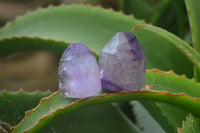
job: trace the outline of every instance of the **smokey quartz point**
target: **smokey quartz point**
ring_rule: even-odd
[[[107,89],[113,91],[137,91],[144,87],[145,83],[145,74],[146,64],[145,55],[141,47],[136,38],[132,33],[126,32],[118,32],[118,33],[114,35],[111,39],[101,51],[99,59],[100,73],[102,88]]]
[[[101,83],[100,79],[99,70],[96,59],[92,52],[87,48],[87,46],[82,43],[73,43],[66,49],[61,57],[59,64],[59,86],[61,95],[72,98],[80,98],[94,96],[98,94],[101,90]]]

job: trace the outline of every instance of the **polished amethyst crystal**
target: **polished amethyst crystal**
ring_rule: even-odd
[[[60,60],[59,65],[59,82],[60,92],[62,96],[73,98],[80,98],[93,96],[98,94],[101,90],[101,84],[100,79],[99,70],[96,59],[92,52],[82,43],[74,43],[69,46],[64,52]]]
[[[99,59],[100,73],[102,88],[107,89],[113,91],[135,91],[139,90],[144,87],[145,83],[145,67],[146,69],[145,55],[141,47],[136,38],[132,33],[126,32],[119,32],[113,36],[111,39],[101,51]]]

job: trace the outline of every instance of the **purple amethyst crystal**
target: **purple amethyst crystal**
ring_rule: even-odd
[[[144,87],[145,83],[145,70],[146,66],[145,55],[141,47],[136,38],[132,33],[126,32],[119,32],[113,36],[111,39],[101,51],[99,59],[100,73],[102,88],[107,89],[113,91],[135,91],[139,90]]]
[[[69,46],[64,52],[60,60],[59,65],[59,86],[61,95],[72,98],[80,98],[93,96],[98,94],[101,90],[101,83],[100,79],[99,70],[96,59],[92,52],[82,43],[74,43]]]

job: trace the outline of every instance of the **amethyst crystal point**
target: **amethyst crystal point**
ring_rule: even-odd
[[[60,91],[61,95],[66,96],[64,97],[78,98],[88,97],[96,95],[101,91],[101,83],[100,79],[99,70],[96,60],[96,59],[92,52],[82,43],[74,43],[69,46],[64,52],[60,60],[59,65],[59,83]]]
[[[106,45],[101,51],[99,59],[100,73],[101,80],[102,84],[102,88],[114,91],[135,91],[139,90],[144,87],[145,83],[145,67],[146,69],[145,55],[141,47],[136,38],[132,33],[126,32],[118,32]]]

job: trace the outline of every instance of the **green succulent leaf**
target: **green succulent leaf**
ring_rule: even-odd
[[[170,17],[165,17],[165,19],[163,20],[163,16],[168,16],[168,13],[167,15],[166,11],[169,7],[173,7],[171,5],[172,1],[170,0],[160,0],[157,4],[153,6],[153,11],[151,17],[149,18],[151,23],[154,25],[159,25],[163,27],[168,27],[168,25],[172,18]],[[174,11],[173,8],[172,10]],[[164,21],[165,21],[166,22],[162,22]],[[169,11],[168,12],[169,14]],[[170,12],[171,14],[171,11]]]
[[[155,69],[151,70],[147,70],[146,77],[146,84],[147,84],[146,88],[147,90],[156,91],[166,91],[170,93],[176,93],[176,94],[180,93],[184,93],[188,95],[189,96],[196,98],[200,98],[200,84],[196,82],[192,79],[187,79],[185,75],[183,75],[181,76],[176,74],[172,71],[170,71],[166,72]]]
[[[199,117],[197,117],[191,114],[188,114],[190,115],[186,117],[186,121],[183,121],[183,124],[181,128],[178,128],[178,133],[199,133],[200,131],[200,121]]]
[[[62,117],[52,123],[41,131],[43,133],[48,133],[56,131],[57,132],[62,132],[62,130],[66,132],[79,132],[84,131],[88,132],[89,131],[100,132],[112,131],[113,129],[117,130],[114,132],[119,133],[125,131],[131,133],[140,133],[140,132],[128,119],[119,109],[111,104],[107,104],[101,106],[88,108],[81,110],[78,111],[66,116],[67,117]],[[4,92],[0,92],[0,119],[3,120],[12,125],[15,125],[19,123],[29,111],[24,114],[25,111],[32,109],[36,106],[41,98],[48,96],[53,93],[47,92],[23,92],[25,91],[14,92],[2,91]],[[98,126],[102,126],[100,131],[98,127]],[[92,126],[93,127],[88,128],[86,127],[88,126]],[[107,121],[102,123],[102,120]],[[62,124],[66,124],[69,126],[66,126]],[[80,128],[74,128],[78,126]],[[63,127],[60,127],[61,124]],[[120,124],[121,126],[118,125]]]
[[[170,93],[176,93],[176,94],[180,93],[184,93],[188,95],[189,96],[196,98],[200,98],[200,84],[195,82],[196,81],[188,79],[183,75],[184,76],[179,76],[177,75],[172,71],[167,72],[163,72],[158,70],[151,70],[146,73],[146,87],[147,85],[146,89],[153,91],[166,91]],[[170,131],[169,130],[172,125],[175,131],[176,127],[180,127],[182,123],[182,122],[185,118],[185,115],[187,115],[187,112],[178,108],[169,105],[158,103],[152,103],[145,104],[147,103],[142,102],[142,104],[166,131]],[[165,124],[162,123],[165,122]]]
[[[141,32],[145,34],[147,34],[149,35],[148,37],[149,40],[152,39],[152,42],[155,43],[155,41],[159,41],[154,39],[155,37],[155,35],[158,39],[160,38],[164,39],[163,42],[167,42],[165,41],[171,42],[171,44],[181,51],[193,64],[194,62],[194,65],[200,68],[200,57],[199,53],[194,50],[190,45],[185,42],[178,37],[171,33],[165,30],[158,27],[157,27],[150,25],[145,24],[143,25],[139,25],[137,26],[133,29],[134,33]],[[175,56],[171,58],[176,58],[176,55],[173,55]],[[148,34],[153,34],[151,35]],[[160,40],[159,42],[161,42]],[[162,51],[163,53],[163,50]]]
[[[64,50],[72,43],[67,43],[63,41],[55,41],[51,39],[44,39],[37,37],[15,37],[7,39],[6,38],[0,41],[0,57],[3,57],[13,53],[29,51],[40,50],[52,51],[60,55],[64,52]],[[97,54],[93,51],[92,51],[95,57],[98,59],[98,54]]]
[[[176,13],[177,22],[176,23],[177,29],[176,28],[175,30],[173,33],[175,32],[176,33],[180,36],[179,37],[183,38],[185,34],[185,27],[187,27],[187,23],[188,21],[186,17],[185,16],[185,5],[184,1],[180,0],[174,1],[171,0],[173,4],[174,9]],[[177,30],[178,30],[178,32],[175,31]]]
[[[76,110],[82,108],[89,106],[96,105],[102,103],[121,101],[138,100],[150,100],[164,102],[175,105],[195,114],[198,115],[198,107],[194,105],[199,103],[198,99],[194,99],[179,93],[185,93],[190,96],[192,96],[196,98],[200,98],[200,88],[199,84],[192,80],[188,80],[185,76],[178,76],[172,72],[167,73],[156,70],[152,70],[147,72],[147,83],[146,81],[147,86],[146,88],[152,90],[149,92],[144,92],[128,93],[126,94],[120,93],[108,95],[103,95],[96,98],[90,99],[83,99],[77,100],[81,102],[73,102],[74,100],[66,98],[61,97],[57,92],[53,95],[42,100],[39,106],[35,109],[26,114],[28,114],[20,124],[14,128],[13,132],[21,132],[25,130],[29,131],[36,131],[46,125],[55,118],[59,116],[67,114]],[[170,94],[163,92],[150,92],[153,91],[157,91],[159,90],[166,91],[166,90],[170,92]],[[177,124],[172,123],[170,118],[168,124],[173,124],[176,126]],[[163,95],[164,93],[164,100],[161,95]],[[30,118],[34,117],[34,121]],[[150,83],[150,88],[147,87]],[[150,98],[149,95],[153,95]],[[171,97],[168,100],[167,97]],[[172,113],[175,110],[171,110]],[[163,112],[166,114],[168,112]],[[146,93],[148,96],[146,97]],[[181,116],[181,120],[183,120]],[[196,107],[189,107],[194,106]]]
[[[76,111],[61,117],[57,118],[51,123],[41,130],[39,133],[53,133],[57,132],[60,133],[64,132],[69,133],[76,133],[85,132],[102,133],[111,132],[120,133],[124,132],[129,133],[141,133],[141,131],[134,126],[134,125],[120,110],[120,109],[112,104],[102,104],[104,105],[99,105],[86,108],[79,110]]]
[[[176,1],[170,0],[158,0],[154,1],[142,0],[122,0],[121,5],[122,10],[127,14],[133,13],[134,14],[136,18],[144,19],[153,24],[154,25],[161,27],[170,31],[178,35],[182,38],[184,36],[185,32],[185,28],[187,23],[187,19],[185,16],[185,14],[184,1],[180,0]]]
[[[67,42],[82,42],[86,44],[90,49],[98,53],[100,51],[113,35],[120,31],[130,32],[133,27],[139,24],[144,24],[144,22],[138,20],[130,16],[127,16],[121,13],[118,13],[111,10],[108,10],[97,7],[85,6],[73,6],[65,6],[51,7],[43,9],[40,9],[34,12],[30,13],[18,18],[12,23],[8,23],[5,27],[0,30],[0,44],[3,45],[0,52],[5,55],[5,51],[3,48],[7,47],[3,38],[7,38],[7,42],[9,42],[10,49],[6,48],[8,53],[12,53],[20,51],[23,51],[19,48],[26,49],[31,49],[32,44],[29,47],[29,44],[33,38],[38,37],[42,39],[46,40],[50,38],[56,41],[63,40]],[[141,33],[135,32],[135,34],[143,48],[147,58],[147,68],[157,68],[163,70],[169,70],[173,69],[177,73],[181,74],[185,73],[191,77],[192,77],[193,73],[193,66],[188,60],[181,52],[179,49],[174,49],[172,42],[162,42],[163,38],[159,37],[157,38],[153,38],[151,42],[147,38],[148,34]],[[55,47],[59,52],[63,51],[65,46],[63,45],[59,48],[60,44],[50,45],[50,49],[47,45],[43,45],[36,41],[34,45],[41,45],[42,49],[57,51],[52,48]],[[14,37],[22,38],[26,36],[27,39],[30,38],[30,41],[26,40],[27,43],[20,42],[20,47],[16,47],[13,39]],[[39,46],[32,50],[42,50]],[[172,58],[173,54],[176,58]],[[13,41],[8,41],[9,39],[13,40]],[[160,49],[164,49],[163,51]]]
[[[146,133],[166,133],[166,131],[158,124],[161,124],[157,122],[154,117],[152,117],[151,113],[150,115],[146,108],[143,108],[145,107],[141,104],[141,100],[140,102],[136,101],[131,101],[131,105],[133,106],[133,111],[135,115],[137,122],[137,123],[142,130],[143,128],[143,132]],[[170,133],[173,133],[174,131],[172,127],[170,125],[167,130],[168,131],[170,131]],[[148,103],[152,101],[143,101],[144,103],[148,104],[150,104]],[[163,121],[164,124],[168,125],[168,121]],[[151,110],[152,108],[154,112],[154,110],[152,107]],[[163,118],[163,116],[160,117]],[[158,115],[160,114],[155,114]]]
[[[35,92],[27,93],[23,91],[16,92],[12,92],[2,91],[4,92],[0,92],[0,119],[12,125],[15,125],[21,121],[24,116],[24,112],[28,110],[33,109],[38,103],[41,98],[49,96],[52,93],[48,92]]]
[[[185,0],[185,2],[187,9],[190,25],[191,31],[192,32],[193,44],[194,49],[197,50],[198,53],[200,53],[200,20],[199,16],[200,8],[199,10],[200,0]],[[196,67],[195,70],[195,79],[198,81],[200,81],[200,68],[198,67]]]
[[[185,0],[185,2],[187,9],[189,19],[192,33],[193,41],[194,49],[196,49],[199,53],[200,51],[200,24],[199,26],[200,22],[199,14],[200,10],[199,8],[200,2],[200,0]]]
[[[156,91],[167,91],[167,92],[179,94],[180,93],[184,93],[192,97],[199,98],[200,98],[200,84],[195,82],[196,81],[188,79],[184,76],[185,75],[181,76],[176,75],[173,71],[165,72],[157,70],[148,70],[146,74],[146,88],[147,90]],[[144,101],[140,101],[140,102],[144,107],[162,127],[168,133],[176,131],[176,128],[181,126],[183,120],[185,120],[185,116],[189,113],[177,107],[176,107],[161,103],[153,102],[147,101],[149,102]],[[138,112],[138,114],[140,113],[142,112]]]
[[[157,109],[158,107],[161,111],[164,117],[167,118],[169,125],[173,126],[174,132],[176,131],[177,127],[181,126],[183,120],[185,120],[186,114],[187,116],[189,112],[182,109],[176,106],[172,106],[168,104],[162,103],[156,103]],[[169,131],[168,129],[167,131]],[[159,122],[160,124],[160,121]]]
[[[199,111],[200,107],[200,101],[199,99],[195,99],[184,94],[175,94],[164,92],[142,91],[138,91],[140,92],[121,92],[113,94],[104,94],[97,97],[86,99],[88,98],[83,98],[76,101],[75,101],[71,99],[65,98],[60,95],[59,92],[56,92],[52,95],[46,98],[42,99],[40,103],[36,108],[31,111],[27,112],[25,117],[24,118],[17,126],[13,128],[13,133],[20,132],[36,132],[51,122],[56,118],[67,114],[79,109],[87,107],[105,103],[124,101],[137,100],[151,100],[160,102],[164,102],[184,109],[191,112],[199,117],[200,115]]]
[[[50,38],[54,40],[58,41],[62,40],[68,42],[83,42],[92,50],[99,52],[110,38],[116,33],[120,31],[130,31],[132,27],[138,24],[145,23],[130,16],[127,16],[121,13],[117,13],[111,10],[101,9],[103,8],[97,7],[85,6],[79,5],[81,6],[75,5],[67,6],[63,6],[65,5],[57,7],[49,7],[44,9],[40,9],[34,12],[30,13],[18,18],[13,22],[7,24],[0,32],[0,40],[4,38],[17,37],[24,37],[22,36],[31,37],[39,37],[44,39],[48,39]]]
[[[148,19],[148,18],[152,12],[152,7],[144,0],[122,0],[121,4],[121,8],[124,12],[124,13],[128,14],[132,14],[132,13],[137,17],[135,18],[144,19]]]
[[[32,13],[29,13],[24,16],[18,18],[13,22],[6,25],[0,32],[0,56],[4,56],[12,53],[30,50],[50,50],[61,54],[70,43],[60,42],[62,40],[69,42],[83,42],[90,48],[95,51],[98,52],[115,33],[121,31],[126,31],[130,32],[131,28],[139,24],[145,23],[129,16],[109,10],[87,6],[61,6],[59,7],[51,7],[44,9],[38,10]],[[176,75],[170,74],[164,82],[161,77],[165,77],[166,74],[156,77],[157,74],[149,74],[152,72],[147,72],[147,83],[150,87],[150,90],[162,90],[167,91],[169,90],[170,94],[161,92],[146,92],[128,93],[126,94],[120,93],[112,95],[107,95],[91,99],[81,99],[80,102],[70,103],[75,100],[69,99],[64,99],[57,93],[49,97],[45,100],[34,110],[26,113],[27,116],[12,132],[21,132],[26,130],[30,132],[37,131],[54,119],[59,116],[67,114],[77,109],[102,103],[117,101],[125,101],[137,99],[143,99],[163,102],[175,105],[183,108],[190,112],[192,112],[196,115],[200,115],[199,114],[194,107],[199,106],[199,101],[188,96],[189,96],[193,96],[199,99],[199,91],[195,92],[193,87],[199,88],[198,84],[185,78],[180,78]],[[147,68],[158,68],[164,70],[168,70],[172,69],[177,73],[181,74],[186,73],[187,77],[192,77],[192,69],[193,67],[192,62],[199,67],[199,54],[181,40],[170,33],[155,27],[146,25],[138,26],[134,32],[145,52],[147,59]],[[182,119],[182,116],[185,116],[185,112],[181,110],[181,114],[179,110],[178,112],[182,115],[171,125],[175,126]],[[172,109],[171,112],[164,112],[168,114],[169,124],[173,119],[171,113],[176,109]],[[163,109],[167,106],[156,103]],[[172,93],[184,93],[188,95],[171,94]],[[177,85],[177,83],[182,83],[186,86]],[[191,90],[185,90],[191,87]],[[167,82],[173,83],[168,85]],[[54,40],[47,40],[50,38]],[[183,106],[187,103],[187,106]]]
[[[135,106],[135,103],[133,102],[131,102],[133,106],[133,112],[136,112],[138,116],[140,116],[142,120],[138,120],[143,126],[145,130],[147,130],[153,126],[147,125],[148,121],[152,121],[155,126],[152,127],[156,128],[153,130],[161,130],[162,128],[162,131],[159,131],[159,133],[165,131],[167,133],[172,133],[176,131],[176,128],[168,118],[164,112],[163,113],[163,109],[157,104],[161,104],[162,103],[157,103],[152,101],[148,101],[140,100]],[[139,106],[140,108],[140,110],[139,110],[135,107]],[[150,118],[148,119],[154,119],[152,120],[147,120],[146,117]],[[144,115],[143,116],[143,111],[146,114]],[[155,123],[156,122],[158,123]]]
[[[66,48],[67,48],[70,43],[67,43],[63,41],[55,41],[51,39],[44,39],[37,37],[13,37],[8,39],[6,38],[1,40],[0,43],[0,57],[3,57],[8,55],[11,54],[19,52],[31,51],[38,50],[47,50],[55,52],[59,54],[62,54]]]

